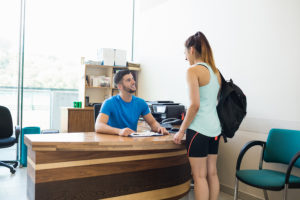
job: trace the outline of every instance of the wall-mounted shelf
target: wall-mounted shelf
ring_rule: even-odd
[[[102,88],[103,89],[112,89],[114,88],[108,87],[100,87],[102,86],[98,87],[90,86],[86,86],[86,89],[93,88],[98,89]]]
[[[134,74],[136,81],[136,86],[137,90],[134,95],[137,96],[138,94],[138,72],[140,71],[140,67],[135,67],[129,66],[131,67],[109,66],[105,65],[85,64],[85,60],[82,56],[81,63],[82,69],[81,73],[80,94],[80,99],[82,102],[83,107],[88,107],[93,105],[93,103],[102,103],[106,99],[117,94],[118,94],[118,89],[114,87],[113,80],[114,75],[118,70],[127,69],[131,70]],[[88,102],[86,101],[88,97]]]

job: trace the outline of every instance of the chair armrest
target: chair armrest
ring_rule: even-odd
[[[264,149],[266,142],[262,141],[251,141],[247,143],[246,143],[240,152],[239,156],[238,157],[236,167],[236,171],[240,170],[240,166],[243,158],[248,149],[249,149],[254,146],[259,145],[263,147]]]
[[[300,151],[298,152],[297,152],[291,160],[288,166],[286,174],[285,183],[285,184],[289,184],[289,178],[293,167],[295,163],[298,159],[300,156]]]
[[[16,125],[18,126],[15,126],[15,135],[18,143],[19,139],[19,136],[21,132],[21,130],[20,126]]]

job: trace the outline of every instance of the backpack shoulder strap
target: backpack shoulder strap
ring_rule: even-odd
[[[225,81],[226,83],[226,81],[221,72],[219,71],[221,77],[222,83],[222,85]]]

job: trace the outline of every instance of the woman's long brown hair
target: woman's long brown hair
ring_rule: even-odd
[[[215,73],[219,72],[218,71],[215,65],[214,59],[213,57],[213,53],[211,49],[210,45],[207,39],[203,33],[199,31],[195,34],[191,36],[187,39],[185,43],[185,47],[188,49],[193,46],[195,48],[196,52],[196,56],[199,56],[205,63],[209,64],[214,72]]]

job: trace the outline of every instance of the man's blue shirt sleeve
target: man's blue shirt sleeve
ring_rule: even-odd
[[[108,100],[104,101],[104,102],[101,107],[100,112],[101,113],[103,113],[109,116],[110,116],[112,109],[112,102]]]
[[[149,112],[150,114],[150,112],[149,108],[147,104],[143,99],[141,103],[142,110],[141,115],[144,116],[148,114]]]

